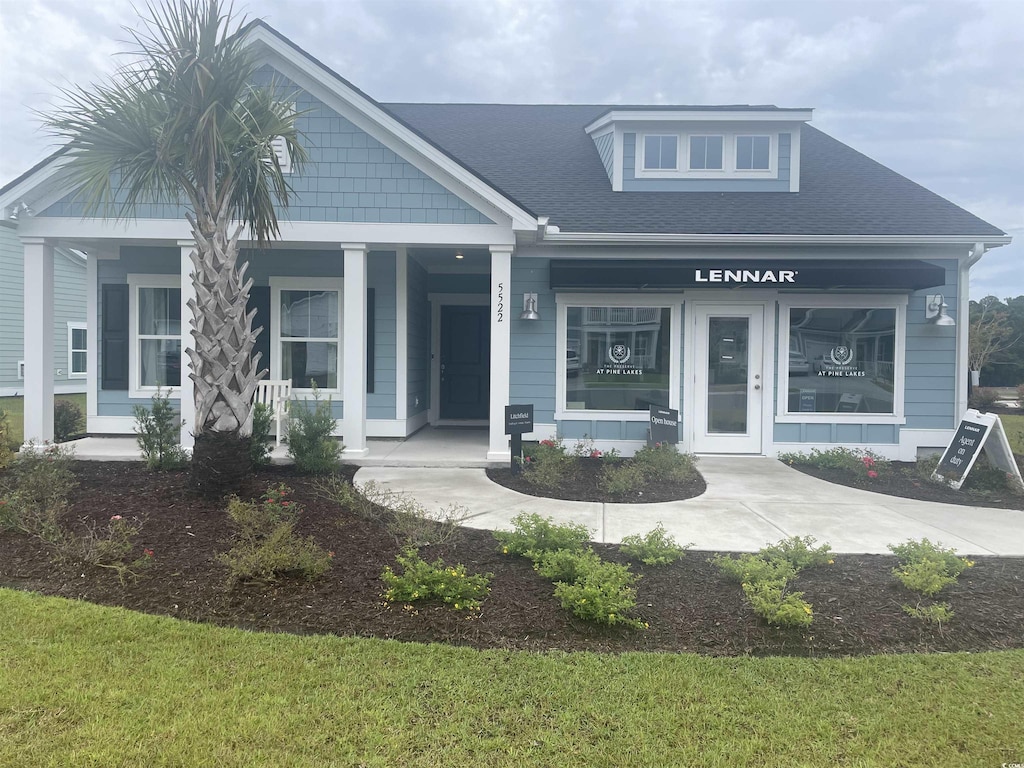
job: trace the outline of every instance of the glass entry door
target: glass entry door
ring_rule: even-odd
[[[694,452],[719,453],[762,453],[761,419],[765,389],[763,377],[763,337],[764,305],[696,305],[693,309],[695,331],[693,447]]]

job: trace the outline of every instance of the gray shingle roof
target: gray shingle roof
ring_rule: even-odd
[[[381,105],[535,215],[546,216],[564,232],[825,235],[951,235],[989,237],[1004,234],[1001,230],[807,124],[801,132],[801,177],[799,193],[735,192],[613,192],[593,142],[583,128],[611,108],[607,105],[394,104]],[[649,109],[645,107],[611,107],[615,109]]]

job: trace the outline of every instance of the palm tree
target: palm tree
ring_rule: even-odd
[[[215,493],[233,488],[250,471],[249,450],[254,390],[265,372],[258,369],[260,354],[252,355],[255,338],[262,329],[252,330],[253,313],[245,311],[252,280],[245,280],[246,263],[238,267],[239,238],[245,228],[261,248],[280,233],[274,203],[287,207],[290,190],[272,143],[283,139],[296,171],[307,157],[298,140],[294,111],[276,87],[255,87],[252,81],[258,64],[244,41],[244,17],[235,22],[230,4],[223,13],[219,0],[166,0],[164,5],[148,7],[149,17],[142,32],[130,30],[138,60],[120,70],[108,84],[64,90],[66,104],[44,120],[49,131],[65,142],[66,168],[87,204],[87,212],[121,219],[133,217],[139,204],[182,201],[195,242],[192,276],[196,299],[189,301],[194,346],[184,351],[191,361],[196,409],[192,474],[195,487]]]

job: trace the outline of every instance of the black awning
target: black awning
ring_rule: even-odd
[[[915,290],[946,285],[945,269],[919,260],[764,260],[752,261],[701,259],[669,260],[563,260],[550,261],[550,287],[555,290],[676,290],[688,288],[759,288],[802,289]]]

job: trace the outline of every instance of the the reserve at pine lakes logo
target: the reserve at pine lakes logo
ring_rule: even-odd
[[[619,364],[624,364],[630,359],[631,353],[630,347],[624,344],[619,343],[610,345],[608,349],[608,357],[611,362]]]
[[[849,365],[853,360],[854,353],[852,348],[842,345],[833,347],[830,353],[830,357],[833,363],[837,365],[844,366]]]

